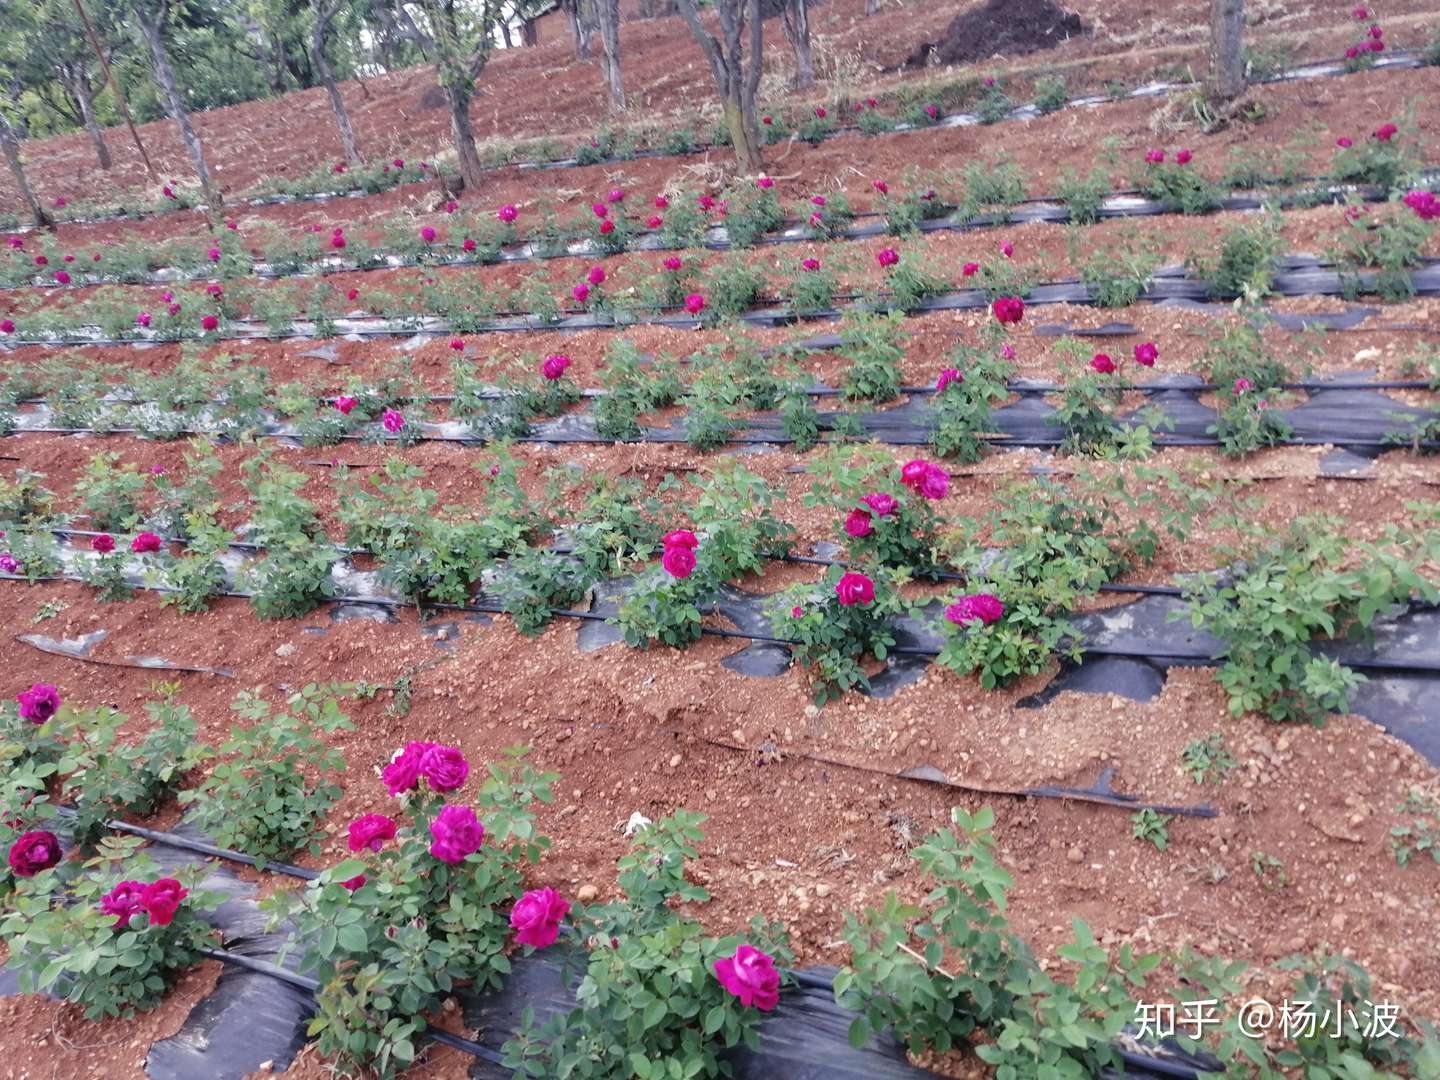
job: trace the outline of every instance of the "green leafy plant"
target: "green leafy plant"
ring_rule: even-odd
[[[1284,870],[1284,864],[1279,858],[1257,849],[1251,852],[1250,861],[1251,869],[1266,891],[1279,891],[1284,889],[1289,882]]]
[[[1434,226],[1403,205],[1391,204],[1371,214],[1359,213],[1347,215],[1348,228],[1341,243],[1338,258],[1342,289],[1347,298],[1351,299],[1363,292],[1372,292],[1389,301],[1405,301],[1416,294],[1411,272],[1422,263]],[[1368,284],[1361,276],[1364,270],[1374,271]]]
[[[1033,102],[1037,110],[1043,115],[1057,111],[1068,103],[1069,97],[1065,79],[1059,75],[1048,75],[1037,80],[1034,87],[1035,95]]]
[[[1144,809],[1130,816],[1132,827],[1132,836],[1136,839],[1150,843],[1159,851],[1165,851],[1169,842],[1168,826],[1173,819],[1173,815],[1165,815],[1151,809]]]
[[[797,643],[792,646],[794,662],[813,671],[813,701],[820,706],[852,689],[867,690],[871,684],[862,664],[867,657],[884,661],[895,642],[894,631],[888,619],[905,608],[899,589],[909,576],[905,570],[879,570],[872,577],[832,567],[818,584],[798,586],[777,595],[769,615],[776,635]],[[869,599],[854,600],[851,590],[868,587]],[[866,585],[860,587],[855,579],[862,579]]]
[[[711,937],[693,917],[676,912],[675,905],[705,903],[709,892],[685,880],[686,861],[697,857],[705,816],[680,810],[639,830],[630,852],[619,861],[620,900],[570,911],[576,945],[565,962],[578,963],[581,973],[575,992],[577,1006],[537,1023],[532,1009],[525,1009],[522,1030],[504,1045],[505,1065],[524,1077],[608,1078],[624,1075],[646,1080],[669,1080],[676,1077],[714,1078],[730,1075],[722,1052],[736,1046],[758,1047],[759,1009],[744,1006],[716,978],[715,963],[731,957],[743,943],[759,949],[781,964],[792,957],[780,928],[754,919],[746,936]]]
[[[1272,534],[1264,534],[1247,550],[1231,553],[1237,568],[1228,575],[1211,575],[1187,588],[1188,611],[1173,614],[1223,640],[1217,679],[1227,692],[1230,713],[1260,712],[1273,721],[1308,721],[1319,725],[1330,711],[1343,712],[1348,706],[1349,694],[1364,678],[1337,660],[1311,652],[1308,643],[1315,636],[1333,637],[1342,633],[1365,637],[1375,617],[1415,596],[1428,601],[1440,593],[1421,569],[1437,548],[1434,531],[1412,532],[1390,524],[1377,541],[1357,542],[1345,534],[1337,521],[1310,516]],[[1412,512],[1423,513],[1424,508],[1411,504]]]
[[[1237,763],[1225,746],[1223,733],[1216,731],[1204,738],[1191,741],[1182,749],[1182,763],[1185,770],[1196,784],[1206,783],[1222,784]]]
[[[327,869],[306,889],[280,893],[265,902],[274,923],[290,917],[307,945],[300,969],[317,977],[316,1012],[307,1033],[319,1037],[320,1051],[350,1069],[371,1069],[387,1079],[414,1062],[426,1014],[437,1012],[458,983],[498,990],[511,967],[505,953],[509,907],[522,896],[524,869],[536,863],[550,842],[536,831],[533,804],[551,801],[554,774],[537,774],[524,760],[524,748],[513,748],[488,766],[470,802],[446,802],[446,796],[463,788],[470,768],[454,750],[448,753],[444,773],[433,771],[424,755],[438,744],[412,743],[401,753],[418,755],[402,807],[406,821],[396,822],[383,815],[365,815],[355,826],[382,825],[357,836],[359,854]],[[449,821],[482,819],[483,835],[464,845],[440,845]]]
[[[327,746],[325,736],[354,728],[340,707],[332,689],[310,684],[291,696],[278,708],[255,691],[240,692],[231,707],[245,723],[233,726],[229,740],[219,748],[220,759],[198,787],[180,794],[180,802],[194,805],[193,820],[221,846],[245,852],[261,860],[284,858],[305,847],[317,855],[321,846],[314,834],[341,792],[331,775],[345,768],[342,752]]]
[[[140,499],[146,488],[146,480],[135,465],[122,461],[118,452],[102,451],[90,459],[75,487],[75,493],[93,529],[102,532],[127,530],[141,519]]]
[[[850,1042],[858,1048],[872,1032],[892,1029],[914,1054],[974,1045],[975,1052],[1001,1076],[1081,1077],[1124,1066],[1112,1039],[1135,1014],[1130,986],[1143,986],[1146,975],[1160,963],[1160,956],[1135,957],[1127,945],[1113,960],[1083,921],[1074,919],[1074,941],[1059,948],[1057,954],[1077,969],[1071,986],[1043,972],[1028,945],[1008,930],[1005,912],[1011,876],[997,861],[992,834],[993,813],[987,806],[972,816],[957,808],[952,811],[953,829],[934,834],[910,852],[934,887],[919,905],[904,905],[890,892],[881,907],[846,916],[845,936],[853,959],[834,979],[836,1002],[859,1013],[849,1030]]]
[[[1405,800],[1395,808],[1397,812],[1411,816],[1410,822],[1392,826],[1389,832],[1391,852],[1400,868],[1408,866],[1414,857],[1428,852],[1436,863],[1440,863],[1440,801],[1425,795],[1417,788],[1407,793]]]
[[[1282,219],[1278,212],[1268,210],[1252,222],[1238,224],[1226,230],[1220,238],[1220,248],[1213,261],[1200,257],[1191,258],[1191,267],[1207,286],[1212,296],[1239,296],[1250,302],[1258,301],[1269,293],[1282,243],[1281,227]]]
[[[891,400],[897,395],[900,384],[899,363],[905,356],[904,343],[907,336],[902,328],[902,315],[898,312],[882,315],[852,310],[846,312],[843,322],[841,352],[851,360],[843,381],[843,390],[847,399],[880,402]]]
[[[160,905],[136,908],[127,917],[101,911],[101,900],[123,881],[148,884],[160,879],[152,862],[136,849],[144,842],[137,838],[106,837],[95,857],[82,864],[67,862],[17,881],[0,932],[10,951],[9,967],[16,971],[22,993],[45,992],[82,1007],[86,1019],[125,1018],[158,1005],[181,974],[201,960],[200,948],[212,943],[215,931],[199,916],[220,898],[197,887],[210,871],[202,865],[187,866],[167,880],[182,892],[178,906],[168,915]]]
[[[1215,435],[1219,441],[1222,452],[1231,457],[1239,457],[1258,449],[1283,444],[1293,432],[1292,426],[1278,411],[1272,402],[1237,382],[1236,387],[1219,389],[1217,396],[1220,405],[1216,423],[1207,427],[1207,432]]]

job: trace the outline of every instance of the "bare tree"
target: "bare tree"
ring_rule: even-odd
[[[1244,91],[1246,84],[1241,46],[1244,21],[1243,0],[1211,0],[1209,61],[1210,71],[1206,93],[1211,100],[1220,103],[1231,103]]]
[[[611,107],[617,111],[624,111],[626,106],[621,69],[619,28],[620,21],[619,0],[594,0],[602,42],[601,68],[607,88]]]
[[[223,208],[222,197],[211,176],[200,140],[193,127],[171,65],[163,34],[170,11],[170,0],[134,0],[133,9],[150,54],[153,73],[166,101],[168,110],[176,123],[200,184],[208,216],[215,225]]]
[[[17,135],[4,110],[0,108],[0,145],[23,200],[28,208],[37,227],[45,228],[52,224],[51,218],[41,206],[29,184],[23,168]]]
[[[715,0],[714,7],[720,25],[720,37],[711,34],[702,23],[694,0],[678,0],[678,8],[706,57],[721,98],[725,118],[738,162],[746,170],[757,171],[762,167],[761,140],[755,113],[755,100],[761,76],[763,36],[759,0]]]
[[[85,34],[96,56],[115,103],[124,118],[134,143],[152,182],[159,183],[159,178],[136,128],[123,93],[110,68],[108,56],[81,0],[73,0],[76,13],[84,29]]]
[[[346,161],[354,166],[363,163],[346,108],[332,69],[325,54],[325,46],[330,26],[346,0],[321,0],[315,6],[315,19],[311,37],[312,61],[327,92]]]
[[[796,58],[796,72],[792,84],[794,89],[805,89],[813,86],[815,81],[813,60],[808,23],[808,0],[785,0],[781,11],[782,27],[786,39],[791,46]]]

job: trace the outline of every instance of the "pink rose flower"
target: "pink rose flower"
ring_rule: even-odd
[[[113,925],[113,929],[120,930],[128,928],[130,919],[142,910],[144,886],[141,882],[130,880],[120,882],[101,898],[99,908],[104,914],[116,916],[117,920]]]
[[[474,239],[467,237],[462,243],[462,250],[467,253],[475,251],[478,245]]]
[[[356,891],[364,885],[367,879],[363,873],[339,883],[342,887],[352,892]]]
[[[704,309],[706,305],[706,301],[704,296],[700,294],[690,294],[685,298],[684,305],[686,311],[692,316],[700,314]]]
[[[661,194],[655,197],[653,201],[653,206],[657,209],[666,209],[670,204],[669,200],[665,195]]]
[[[91,546],[94,551],[101,554],[108,554],[114,550],[115,544],[114,538],[109,534],[103,533],[91,539]]]
[[[714,198],[708,194],[702,194],[698,199],[698,203],[703,210],[711,210],[715,204]]]
[[[1014,250],[1013,245],[1010,241],[1006,240],[998,244],[998,249],[1005,258],[1012,258]]]
[[[879,492],[872,492],[862,497],[860,501],[870,508],[878,517],[884,517],[894,512],[898,507],[898,501],[892,496],[887,493]]]
[[[518,218],[518,209],[515,204],[504,204],[496,212],[497,219],[503,223],[512,223]]]
[[[592,212],[597,218],[604,219],[608,216],[609,210],[607,206],[603,203],[598,202],[591,205]]]
[[[61,860],[62,850],[59,840],[53,833],[43,830],[33,830],[21,834],[12,844],[8,853],[9,866],[16,877],[31,877],[43,870],[55,866]]]
[[[219,325],[219,320],[215,315],[207,314],[201,318],[201,326],[203,331],[208,332],[216,330]]]
[[[615,224],[613,220],[607,220],[602,221],[599,227],[599,232],[603,235],[608,235],[615,230]]]
[[[141,903],[149,918],[150,926],[165,926],[170,925],[181,903],[188,894],[188,889],[182,887],[177,880],[170,878],[163,878],[145,886],[141,898]]]
[[[861,538],[867,536],[873,531],[870,512],[857,508],[851,510],[844,521],[844,530],[850,537]]]
[[[808,257],[801,262],[802,268],[806,271],[816,271],[820,269],[821,263],[819,259],[812,257]]]
[[[995,300],[992,305],[992,312],[997,321],[1003,324],[1017,324],[1022,320],[1024,313],[1024,303],[1019,297],[1004,296]]]
[[[62,285],[70,284],[71,278],[67,271],[61,270],[55,273],[55,280]]]
[[[363,815],[351,823],[348,830],[348,847],[351,852],[359,852],[367,849],[373,852],[379,852],[386,841],[394,838],[397,834],[397,827],[395,821],[385,815],[372,813]]]
[[[1165,151],[1157,149],[1152,149],[1147,152],[1144,160],[1148,163],[1156,164],[1163,163],[1165,159]]]
[[[888,194],[889,189],[887,183],[883,180],[872,180],[872,188],[880,194],[884,195]]]
[[[603,266],[591,266],[587,276],[588,283],[594,286],[598,286],[604,283],[607,276]]]
[[[621,202],[625,199],[625,194],[623,190],[618,188],[609,190],[606,196],[606,201],[612,204]]]
[[[220,248],[212,247],[207,250],[207,257],[209,261],[216,262],[220,260],[221,256]]]
[[[1116,365],[1109,355],[1102,353],[1095,353],[1089,365],[1093,371],[1103,374],[1110,374],[1116,371]]]
[[[698,539],[692,530],[684,529],[678,529],[666,534],[662,542],[665,547],[683,547],[693,550],[698,547]]]
[[[358,288],[350,288],[346,294],[347,300],[352,301],[356,300],[358,296]]]
[[[62,700],[57,688],[50,684],[35,683],[27,690],[17,695],[15,699],[19,705],[18,713],[20,717],[36,725],[43,724],[56,714],[61,706]]]
[[[659,215],[653,215],[647,219],[647,227],[653,230],[662,228],[663,222],[663,218]]]
[[[334,407],[344,415],[348,415],[359,401],[354,397],[341,395],[335,398],[333,402]]]
[[[454,351],[463,351],[465,346],[463,340],[458,338],[452,338],[449,343],[449,347]]]
[[[1240,377],[1235,380],[1233,386],[1233,392],[1237,395],[1253,389],[1253,383],[1248,378]]]
[[[435,228],[427,225],[420,229],[420,235],[423,241],[428,244],[434,242],[437,238],[438,234]]]
[[[569,913],[571,905],[550,887],[526,892],[511,910],[510,925],[516,932],[517,943],[535,948],[544,948],[554,943],[558,936],[561,920]]]
[[[1373,138],[1379,141],[1389,141],[1398,133],[1398,129],[1396,125],[1392,123],[1386,123],[1376,130],[1373,134]]]
[[[1191,149],[1182,149],[1176,153],[1176,162],[1181,165],[1187,165],[1192,159],[1193,155]]]
[[[893,248],[885,248],[876,253],[876,258],[878,263],[883,269],[898,264],[899,260],[899,255]]]
[[[737,997],[743,1006],[756,1008],[762,1011],[772,1011],[778,1003],[780,976],[770,956],[747,944],[739,946],[733,956],[715,961],[716,978],[728,992]]]
[[[1336,145],[1341,148],[1348,148],[1353,145],[1353,141],[1348,137],[1342,136],[1337,139]]]
[[[827,110],[822,106],[818,106],[814,108],[814,113],[817,118],[822,119],[826,118],[827,114]]]
[[[396,796],[414,789],[418,784],[420,776],[420,767],[424,754],[433,743],[416,741],[408,743],[403,749],[397,752],[381,772],[381,778],[391,796]]]
[[[331,243],[332,248],[339,250],[346,248],[347,244],[343,235],[338,233],[332,236]]]
[[[542,364],[542,376],[549,381],[556,381],[562,377],[571,362],[569,357],[563,354],[554,354],[545,358]]]
[[[669,546],[664,549],[662,557],[662,567],[671,576],[677,579],[684,579],[689,577],[693,571],[696,563],[696,558],[694,552],[691,548],[683,546]]]
[[[432,744],[425,750],[420,762],[420,772],[431,788],[438,793],[445,793],[462,788],[469,773],[468,763],[459,749],[438,744]]]
[[[670,256],[665,259],[663,263],[665,270],[673,272],[679,271],[683,265],[682,259],[677,256]]]
[[[164,544],[162,538],[153,532],[143,531],[133,538],[131,545],[132,552],[140,554],[159,552]]]
[[[933,104],[925,106],[925,114],[932,120],[938,119],[939,113],[939,108]]]
[[[583,304],[587,301],[589,294],[589,287],[582,283],[574,286],[571,291],[572,296],[577,303]]]
[[[399,432],[405,425],[405,421],[402,415],[396,410],[386,408],[382,415],[382,425],[386,431],[393,433]]]
[[[842,606],[866,605],[874,600],[874,585],[870,578],[863,574],[851,571],[842,575],[835,585],[835,592]]]
[[[826,198],[822,195],[815,195],[811,197],[810,202],[817,207],[824,207],[826,204]]]
[[[773,178],[766,176],[762,176],[756,179],[756,186],[762,189],[772,189],[774,184]]]
[[[951,368],[947,368],[942,370],[937,380],[936,387],[936,392],[943,392],[950,384],[960,384],[964,382],[963,376],[957,369]]]
[[[978,620],[984,625],[988,626],[1002,618],[1004,613],[1004,605],[998,598],[990,594],[976,594],[963,597],[945,609],[945,620],[961,627]]]
[[[137,325],[143,328],[147,328],[151,325],[152,319],[151,313],[147,312],[140,312],[136,317],[136,321]]]
[[[472,808],[451,804],[442,808],[429,826],[432,837],[430,854],[441,861],[453,865],[462,862],[481,847],[485,833]]]

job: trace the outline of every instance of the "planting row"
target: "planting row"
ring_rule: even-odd
[[[1307,206],[1343,198],[1352,184],[1371,185],[1359,196],[1373,200],[1406,193],[1407,203],[1426,219],[1440,215],[1433,195],[1420,189],[1426,175],[1415,158],[1415,143],[1389,123],[1356,144],[1342,138],[1330,177],[1304,178],[1298,171],[1298,155],[1277,155],[1260,161],[1238,156],[1218,185],[1204,177],[1189,150],[1150,152],[1132,167],[1128,181],[1149,200],[1120,199],[1114,189],[1120,165],[1111,154],[1085,177],[1075,177],[1054,197],[1026,197],[1022,175],[1007,155],[967,165],[958,181],[944,174],[908,175],[892,196],[890,181],[877,178],[871,183],[874,210],[856,214],[843,191],[806,197],[793,216],[785,214],[768,176],[716,196],[671,189],[637,212],[626,207],[637,197],[619,188],[609,189],[579,218],[561,222],[551,206],[524,209],[510,203],[483,217],[462,213],[454,200],[447,204],[450,216],[434,225],[417,226],[409,213],[349,230],[337,225],[327,235],[318,224],[290,236],[265,226],[243,232],[231,221],[231,233],[157,245],[106,243],[103,250],[72,251],[51,237],[10,236],[7,257],[0,264],[0,285],[79,285],[109,282],[176,282],[197,276],[233,280],[254,273],[270,276],[420,265],[456,265],[705,246],[747,248],[759,243],[852,238],[888,232],[895,236],[1021,220],[1066,220],[1088,225],[1104,217],[1153,214],[1167,209],[1195,215],[1230,206],[1260,206],[1261,198],[1227,199],[1226,190],[1252,188],[1260,181],[1294,189],[1269,195],[1276,204]],[[855,225],[866,216],[884,218],[882,223]]]
[[[1087,646],[1070,616],[1102,587],[1149,563],[1166,542],[1183,543],[1196,516],[1220,515],[1252,540],[1222,560],[1246,566],[1237,576],[1200,575],[1186,583],[1178,613],[1214,637],[1226,661],[1219,675],[1237,712],[1263,710],[1275,719],[1315,718],[1344,706],[1359,677],[1335,658],[1312,656],[1306,643],[1319,634],[1365,633],[1379,613],[1437,596],[1423,568],[1438,550],[1434,508],[1417,504],[1368,542],[1346,535],[1340,523],[1311,519],[1274,533],[1249,524],[1254,508],[1223,483],[1191,484],[1166,471],[1141,468],[1133,485],[1120,472],[1060,485],[1036,480],[1018,485],[988,514],[946,519],[939,511],[951,485],[944,468],[918,458],[898,469],[888,451],[839,447],[817,460],[804,504],[825,521],[844,561],[828,566],[823,577],[770,596],[737,621],[746,636],[785,644],[813,677],[817,701],[871,686],[865,665],[898,650],[929,657],[988,688],[1047,669],[1056,653],[1078,659]],[[6,533],[0,572],[37,581],[63,573],[87,582],[106,601],[129,599],[140,581],[164,590],[162,603],[197,612],[238,586],[261,618],[299,618],[328,600],[472,606],[477,599],[512,616],[522,633],[536,634],[599,587],[618,637],[635,647],[688,645],[702,637],[705,615],[733,599],[729,583],[793,552],[798,531],[775,513],[783,492],[733,462],[683,486],[669,480],[653,495],[639,482],[552,474],[544,503],[525,496],[509,454],[491,457],[486,508],[441,505],[440,493],[423,487],[424,471],[393,458],[365,482],[341,475],[335,514],[353,553],[369,553],[379,568],[359,572],[332,542],[314,504],[299,493],[307,478],[264,453],[241,467],[250,499],[238,530],[222,525],[212,482],[220,467],[212,451],[193,450],[184,480],[141,472],[105,452],[93,458],[74,495],[91,531],[87,553],[58,543],[68,523],[37,475],[18,470],[0,509]],[[553,519],[538,507],[564,504],[568,496],[581,499],[575,516]],[[959,595],[910,584],[951,580],[964,574]],[[236,534],[262,552],[247,560],[230,540]]]
[[[845,361],[836,388],[818,385],[811,373],[820,357],[804,343],[775,350],[737,339],[701,345],[682,360],[643,354],[624,337],[606,349],[601,388],[581,390],[571,378],[568,354],[478,366],[456,338],[447,394],[434,395],[404,361],[344,380],[273,383],[267,369],[242,358],[184,359],[170,371],[154,374],[78,366],[73,360],[11,365],[0,391],[0,433],[61,431],[132,432],[156,440],[211,433],[231,440],[266,436],[318,447],[353,439],[409,446],[427,440],[472,442],[518,439],[558,442],[683,441],[704,452],[737,442],[789,444],[802,451],[820,443],[870,438],[893,444],[928,445],[942,458],[973,463],[993,446],[1054,446],[1068,453],[1135,458],[1167,445],[1216,445],[1232,457],[1287,443],[1434,449],[1440,430],[1437,413],[1401,402],[1354,378],[1298,383],[1300,351],[1277,349],[1266,339],[1264,311],[1254,310],[1215,333],[1200,359],[1203,376],[1168,372],[1154,342],[1136,344],[1130,357],[1099,350],[1075,337],[1060,338],[1049,350],[1061,373],[1060,383],[1015,378],[1016,353],[998,319],[949,351],[928,388],[901,385],[908,338],[898,317],[850,313],[833,345]],[[1435,389],[1440,378],[1440,356],[1418,351],[1407,366],[1429,379],[1379,385]],[[830,397],[871,406],[864,410],[821,410]],[[1020,301],[996,300],[997,313],[1019,317]],[[437,402],[446,403],[449,419],[432,419]],[[898,408],[879,408],[903,395],[911,400]],[[1214,407],[1198,400],[1211,393]]]
[[[257,289],[211,285],[204,291],[135,298],[119,287],[102,287],[79,303],[18,305],[0,323],[0,334],[16,343],[105,342],[131,340],[221,340],[262,337],[507,332],[623,326],[644,323],[679,326],[712,325],[728,318],[761,325],[839,316],[843,311],[902,311],[964,310],[996,305],[996,319],[1011,325],[1024,316],[1020,301],[1124,306],[1134,302],[1233,295],[1376,295],[1393,301],[1440,290],[1440,270],[1422,254],[1434,230],[1434,223],[1399,205],[1351,224],[1333,270],[1309,257],[1277,257],[1275,223],[1263,219],[1230,231],[1218,262],[1202,269],[1203,278],[1179,269],[1157,269],[1154,257],[1102,255],[1085,264],[1086,282],[1035,283],[1032,270],[1014,258],[1012,244],[982,262],[952,262],[958,274],[950,280],[935,271],[933,253],[905,243],[874,252],[882,283],[875,291],[841,294],[836,274],[816,257],[801,260],[777,303],[765,295],[775,288],[756,264],[736,253],[723,258],[698,279],[694,267],[676,255],[638,284],[617,292],[605,266],[595,265],[560,298],[546,275],[530,275],[511,291],[479,276],[433,270],[420,280],[367,289],[364,310],[350,308],[360,297],[358,287],[342,292],[319,283],[278,285]]]
[[[576,1007],[523,1023],[498,1056],[519,1076],[714,1076],[732,1048],[758,1045],[756,1027],[795,987],[784,926],[757,916],[743,934],[717,938],[688,912],[711,898],[685,874],[703,841],[704,816],[682,810],[636,827],[632,850],[617,863],[617,900],[586,904],[543,885],[548,839],[537,830],[536,804],[549,802],[558,775],[533,770],[521,749],[475,770],[458,749],[433,742],[410,742],[383,767],[373,811],[350,820],[345,841],[352,854],[300,888],[277,890],[261,905],[305,946],[299,968],[314,977],[314,1017],[307,1028],[326,1057],[389,1077],[412,1062],[447,997],[503,993],[515,965],[535,951],[559,947],[581,973]],[[123,715],[65,704],[57,687],[41,683],[0,709],[10,771],[3,791],[8,862],[0,927],[24,990],[48,990],[82,1006],[91,1019],[153,1008],[183,972],[212,950],[214,909],[224,897],[205,890],[203,864],[162,875],[139,841],[81,827],[97,813],[143,813],[175,795],[221,843],[262,859],[317,847],[347,762],[327,742],[351,726],[340,702],[366,688],[311,685],[279,703],[247,691],[237,696],[231,740],[217,751],[194,747],[195,721],[171,690],[149,707],[154,727],[141,743],[127,746],[115,740]],[[912,852],[922,876],[938,888],[914,909],[890,893],[883,905],[847,915],[844,935],[852,956],[832,984],[836,1001],[855,1015],[848,1034],[858,1048],[875,1032],[894,1031],[914,1054],[970,1047],[984,1062],[1027,1075],[1046,1067],[1086,1074],[1124,1064],[1115,1038],[1140,1014],[1136,998],[1178,997],[1219,970],[1209,958],[1107,953],[1081,920],[1059,955],[1079,966],[1072,984],[1053,977],[1006,925],[1005,902],[1011,883],[990,835],[994,814],[954,810],[951,828],[926,837]],[[1420,1076],[1437,1049],[1432,1036],[1351,1011],[1339,1039],[1301,1040],[1286,1052],[1316,1067],[1336,1053]],[[1318,1006],[1370,998],[1368,978],[1353,966],[1327,960],[1305,968],[1299,989]],[[1231,1022],[1212,1036],[1217,1053],[1268,1065],[1276,1052]],[[55,831],[51,791],[76,801],[68,845]],[[1174,963],[1182,986],[1172,992],[1154,975],[1163,963]],[[213,759],[198,786],[183,786],[200,762]],[[963,963],[963,981],[946,964]]]

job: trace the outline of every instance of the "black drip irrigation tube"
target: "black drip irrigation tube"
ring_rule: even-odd
[[[563,250],[543,250],[533,241],[524,241],[502,249],[498,257],[483,260],[461,254],[430,261],[399,255],[383,255],[380,262],[362,264],[336,256],[322,257],[299,269],[277,270],[272,262],[261,259],[250,266],[249,276],[273,280],[407,269],[466,269],[569,258],[605,258],[628,253],[683,251],[693,247],[722,252],[733,248],[725,225],[710,225],[703,241],[690,247],[667,246],[658,235],[645,234],[621,251],[605,251],[584,237],[565,242]],[[953,216],[960,207],[946,205],[947,214],[915,223],[920,234],[979,231],[1009,225],[1070,222],[1072,216],[1059,196],[1035,196],[1024,199],[1012,209],[979,213],[959,220]],[[1295,195],[1267,198],[1253,190],[1240,189],[1220,198],[1207,215],[1219,212],[1254,212],[1275,204],[1280,209],[1337,203],[1354,194],[1368,204],[1388,201],[1388,191],[1376,186],[1315,177],[1309,179],[1328,186],[1307,198]],[[142,277],[111,277],[86,273],[85,279],[63,284],[52,279],[0,285],[0,291],[81,289],[108,285],[155,286],[227,280],[204,267],[192,270],[160,266]],[[883,212],[865,211],[852,214],[852,221],[876,219],[875,223],[847,227],[825,237],[814,234],[803,222],[789,222],[756,240],[756,247],[812,242],[857,241],[890,235]],[[1129,188],[1107,195],[1097,213],[1104,220],[1156,216],[1178,212],[1174,201],[1147,198]],[[1437,170],[1427,169],[1421,172],[1417,185],[1425,188],[1437,182]]]
[[[357,339],[461,333],[533,333],[624,329],[648,324],[686,329],[713,325],[701,316],[662,313],[619,318],[593,313],[567,315],[550,324],[530,313],[499,314],[485,324],[461,331],[439,316],[422,316],[418,324],[399,325],[381,316],[331,319],[336,332],[325,336]],[[314,320],[294,321],[289,331],[279,332],[253,319],[231,320],[226,331],[181,337],[164,337],[149,333],[126,338],[52,336],[43,338],[11,338],[6,345],[53,347],[147,343],[160,344],[177,341],[320,340]],[[1379,271],[1365,270],[1343,275],[1310,256],[1283,256],[1271,290],[1280,297],[1338,296],[1347,292],[1342,278],[1358,282],[1361,293],[1373,285]],[[1172,302],[1201,306],[1225,298],[1181,268],[1163,268],[1152,275],[1136,301],[1157,304]],[[803,322],[836,320],[852,307],[861,308],[858,304],[799,312],[776,306],[752,308],[735,316],[740,322],[771,328]],[[1094,305],[1089,287],[1074,278],[1035,285],[1023,297],[1027,306]],[[935,312],[987,309],[991,303],[982,290],[965,288],[930,297],[905,310],[907,317]],[[1427,259],[1410,272],[1416,296],[1440,295],[1440,260]],[[1322,316],[1296,316],[1312,325],[1325,326],[1335,320]],[[884,310],[885,295],[874,297],[874,305]]]
[[[526,172],[621,164],[635,160],[684,157],[710,153],[722,147],[707,143],[680,154],[670,154],[660,150],[643,150],[624,156],[604,158],[582,164],[574,158],[551,161],[521,161],[486,167],[484,172],[499,172],[513,168]],[[329,202],[334,200],[366,198],[416,184],[434,183],[428,178],[397,185],[379,192],[350,189],[302,195],[274,194],[243,199],[232,205],[251,207]],[[1161,81],[1143,85],[1117,98],[1107,94],[1090,94],[1068,99],[1058,110],[1095,107],[1106,104],[1157,97],[1195,88],[1195,83]],[[1314,78],[1342,77],[1350,74],[1341,58],[1315,60],[1255,81],[1251,85],[1268,85]],[[883,134],[903,134],[982,125],[986,122],[977,114],[962,112],[949,115],[934,124],[919,126],[902,122]],[[1427,66],[1423,55],[1413,50],[1396,50],[1374,62],[1369,70],[1412,69]],[[64,220],[58,224],[93,224],[119,220],[141,220],[161,216],[161,212],[147,211],[138,213],[116,213]],[[1033,104],[1024,104],[1012,109],[1000,122],[1036,119],[1044,114]],[[824,141],[862,131],[858,125],[838,125],[814,141]],[[18,225],[8,231],[28,234],[35,226]],[[202,203],[186,208],[201,214],[207,209]]]

